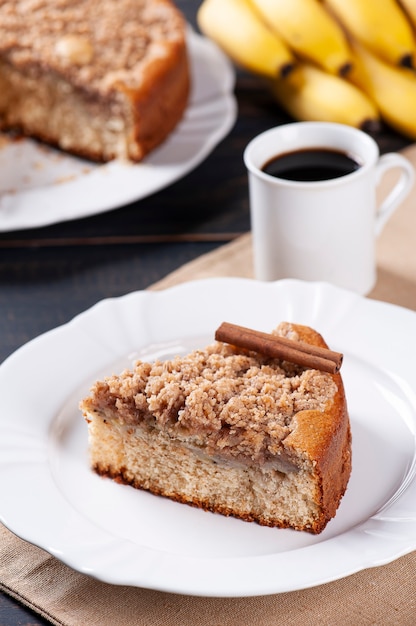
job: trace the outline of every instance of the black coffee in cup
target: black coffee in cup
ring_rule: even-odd
[[[278,155],[268,160],[262,167],[262,171],[272,176],[279,178],[293,181],[310,182],[328,180],[344,176],[353,172],[360,168],[360,163],[353,156],[341,151],[324,148],[307,148]]]

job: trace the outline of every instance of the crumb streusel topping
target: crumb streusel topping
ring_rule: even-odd
[[[282,453],[282,442],[294,428],[294,416],[301,410],[323,411],[338,389],[331,375],[317,370],[306,369],[252,352],[240,350],[226,344],[216,342],[206,348],[163,362],[148,363],[138,362],[133,371],[126,371],[120,376],[112,376],[94,386],[92,392],[92,406],[105,416],[114,419],[115,412],[120,423],[130,426],[145,422],[152,426],[166,429],[174,435],[204,449],[208,454],[246,462],[265,463]]]
[[[183,40],[183,19],[174,6],[163,0],[0,0],[0,54],[16,66],[36,65],[49,68],[64,76],[70,77],[72,83],[84,88],[105,92],[118,80],[131,89],[140,85],[143,62],[167,54],[167,46]]]

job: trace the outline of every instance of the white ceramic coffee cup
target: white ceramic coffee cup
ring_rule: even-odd
[[[256,278],[267,281],[288,278],[329,282],[366,295],[376,283],[375,242],[387,220],[410,191],[414,180],[414,170],[409,161],[397,153],[391,153],[380,156],[377,144],[369,135],[355,128],[339,124],[320,122],[297,122],[269,129],[252,140],[245,149],[244,161],[248,170],[251,223],[253,240],[254,268]],[[344,152],[353,157],[360,165],[356,171],[334,179],[311,182],[298,182],[275,177],[262,171],[262,167],[274,156],[307,148],[325,148]],[[384,201],[376,208],[376,188],[383,174],[394,167],[400,169],[400,177]]]

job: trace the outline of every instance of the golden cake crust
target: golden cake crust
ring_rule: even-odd
[[[351,472],[351,433],[344,388],[340,374],[330,374],[337,387],[337,392],[324,411],[308,410],[299,412],[295,417],[296,427],[286,440],[286,446],[299,450],[305,450],[310,458],[314,461],[321,485],[320,492],[320,500],[322,508],[322,518],[320,523],[325,523],[334,516],[338,507],[340,494],[344,494]],[[323,347],[328,347],[321,335],[307,327],[298,325],[296,327],[300,339],[305,342]]]

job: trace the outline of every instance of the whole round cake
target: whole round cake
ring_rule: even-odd
[[[186,43],[186,25],[181,14],[170,0],[36,0],[0,1],[0,129],[13,130],[54,145],[65,151],[97,161],[107,161],[117,158],[139,161],[166,138],[181,119],[187,104],[190,90],[190,79]]]

